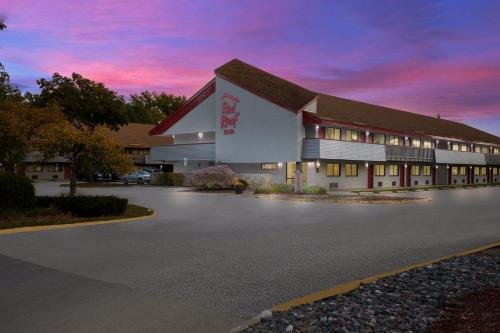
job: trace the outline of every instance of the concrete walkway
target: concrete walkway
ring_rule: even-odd
[[[433,197],[431,202],[409,204],[363,205],[279,201],[237,196],[188,192],[176,189],[145,186],[83,189],[85,193],[114,193],[156,210],[157,216],[152,220],[0,236],[0,291],[0,307],[9,311],[0,317],[0,331],[55,332],[73,331],[216,332],[226,331],[263,310],[279,303],[342,283],[500,240],[500,188],[488,188],[410,193],[404,195]],[[36,185],[38,193],[53,193],[69,190],[56,183],[41,183]]]

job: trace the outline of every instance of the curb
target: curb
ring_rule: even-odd
[[[491,244],[442,257],[430,260],[405,267],[396,270],[383,273],[339,285],[335,287],[297,298],[284,303],[279,304],[270,309],[274,312],[281,311],[285,311],[295,306],[309,304],[322,299],[346,293],[358,288],[360,285],[374,282],[380,279],[402,273],[410,270],[427,266],[454,257],[464,256],[487,250],[496,247],[500,247],[500,242]]]
[[[143,220],[155,217],[157,213],[153,212],[154,213],[150,215],[118,219],[105,220],[86,222],[70,223],[64,224],[52,225],[36,226],[24,227],[5,229],[0,230],[0,235],[22,233],[52,230],[57,229],[61,229],[91,226],[109,224],[121,223],[126,222]]]

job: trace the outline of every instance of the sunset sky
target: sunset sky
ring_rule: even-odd
[[[214,69],[233,58],[237,58],[316,91],[430,115],[441,114],[444,118],[462,121],[500,136],[500,1],[379,1],[200,1],[120,0],[112,1],[0,0],[0,17],[4,18],[8,28],[0,33],[0,60],[11,75],[11,80],[24,90],[36,90],[36,79],[49,76],[56,71],[66,75],[76,71],[125,95],[145,90],[190,95],[212,78]]]

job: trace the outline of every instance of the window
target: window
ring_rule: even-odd
[[[346,130],[346,141],[358,141],[358,131],[354,130]]]
[[[397,165],[389,165],[389,175],[392,176],[398,176],[399,174],[399,166]]]
[[[474,175],[480,175],[480,168],[478,167],[474,167]]]
[[[460,147],[460,151],[465,152],[467,152],[467,145],[466,144],[462,144]]]
[[[476,145],[474,151],[474,152],[479,153],[481,152],[481,147]]]
[[[381,164],[376,164],[375,167],[375,176],[385,176],[385,165]]]
[[[458,176],[458,167],[454,166],[451,168],[451,175],[454,176]]]
[[[486,154],[489,153],[489,147],[485,146],[483,146],[482,149],[482,153]]]
[[[420,147],[421,145],[421,140],[419,139],[414,138],[410,141],[412,142],[412,147]]]
[[[401,139],[397,136],[393,136],[392,134],[389,138],[389,144],[392,145],[398,146],[399,145],[399,141]]]
[[[274,170],[278,168],[278,167],[277,163],[262,163],[261,165],[261,169],[264,170]]]
[[[26,171],[31,172],[42,172],[42,165],[38,164],[28,164],[26,168]]]
[[[51,164],[47,165],[47,171],[52,172],[62,172],[63,170],[63,165],[61,164]]]
[[[411,168],[411,172],[412,176],[420,176],[420,166],[416,165],[412,165]]]
[[[493,153],[497,155],[500,153],[500,149],[496,147],[493,149]]]
[[[493,175],[498,175],[498,169],[497,168],[493,168]]]
[[[345,173],[346,177],[353,177],[358,176],[358,171],[357,164],[345,164]]]
[[[481,167],[481,175],[486,175],[487,174],[486,170],[488,169],[485,167]]]
[[[430,176],[431,174],[431,166],[425,165],[427,166],[423,166],[423,175],[426,176]]]
[[[460,169],[460,174],[461,176],[465,176],[467,173],[467,168],[465,166],[461,166]]]
[[[423,148],[431,149],[432,147],[432,141],[430,140],[424,140],[423,143]]]
[[[326,176],[329,177],[339,177],[340,175],[340,164],[336,163],[328,163],[326,166]]]
[[[459,147],[458,143],[452,143],[451,150],[454,151],[459,151]]]
[[[340,130],[339,128],[327,128],[326,131],[326,139],[335,140],[339,140],[341,139],[341,135]]]
[[[386,139],[385,134],[377,133],[374,136],[374,143],[377,144],[385,144]]]

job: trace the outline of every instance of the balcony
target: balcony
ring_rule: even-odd
[[[145,155],[139,154],[132,154],[132,159],[134,164],[144,164],[145,162]]]
[[[395,146],[391,146],[387,145],[389,146],[385,146],[385,152],[387,161],[415,162],[434,162],[435,158],[434,149],[428,149],[413,147]]]
[[[488,165],[500,165],[500,155],[496,154],[485,154],[485,158],[487,166]]]
[[[198,144],[178,144],[157,146],[153,146],[151,149],[150,160],[157,161],[163,161],[167,162],[172,161],[183,161],[184,159],[193,160],[206,160],[211,161],[215,160],[215,143],[200,143]]]
[[[341,160],[364,161],[386,161],[385,154],[385,149],[383,145],[352,142],[310,138],[312,139],[304,139],[302,149],[302,159],[324,159]]]
[[[437,149],[436,148],[435,153],[436,163],[443,164],[473,165],[486,165],[485,154],[470,152],[462,152]]]

